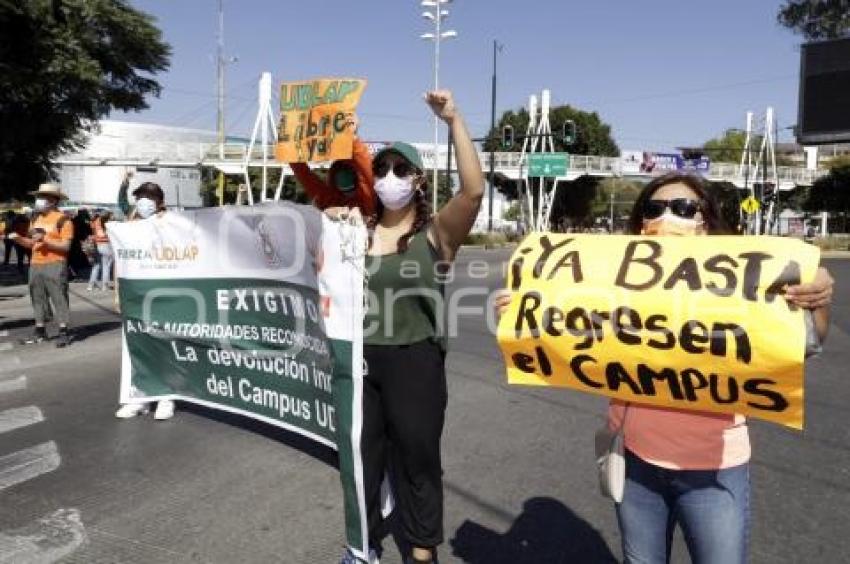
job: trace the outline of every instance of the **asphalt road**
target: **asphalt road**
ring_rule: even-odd
[[[49,343],[21,348],[15,340],[31,331],[30,308],[22,286],[0,287],[0,562],[157,563],[336,563],[343,549],[342,513],[333,452],[276,429],[182,404],[172,420],[161,422],[149,417],[115,420],[119,365],[119,322],[110,309],[111,296],[87,294],[84,285],[73,284],[72,305],[79,341],[60,351]],[[565,390],[507,387],[498,349],[479,314],[472,312],[462,318],[448,358],[450,396],[444,442],[446,543],[440,553],[442,562],[505,563],[607,562],[621,558],[613,506],[598,495],[592,459],[592,434],[601,421],[605,400]],[[846,508],[850,506],[850,391],[846,368],[850,363],[850,260],[827,261],[837,280],[831,334],[824,354],[808,363],[806,387],[806,431],[799,433],[753,421],[752,562],[847,562],[850,551]],[[454,290],[470,287],[465,265],[473,258],[499,267],[508,252],[467,250],[461,255]],[[688,561],[680,538],[674,553],[674,562]],[[498,269],[484,281],[491,289],[502,284]],[[461,304],[481,307],[481,296],[467,295]],[[401,561],[390,541],[385,562]]]

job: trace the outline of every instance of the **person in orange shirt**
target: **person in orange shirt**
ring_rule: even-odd
[[[311,170],[307,163],[289,163],[296,178],[319,209],[335,207],[358,207],[364,217],[372,216],[377,209],[372,168],[372,159],[367,146],[355,134],[351,159],[342,159],[334,161],[327,174],[327,180],[324,180]],[[356,116],[351,114],[345,124],[356,132],[358,123]]]
[[[56,347],[64,347],[71,343],[70,335],[68,331],[69,317],[67,258],[73,236],[73,224],[57,207],[59,201],[67,198],[56,184],[47,183],[39,185],[39,190],[29,193],[36,196],[35,205],[36,214],[31,223],[28,236],[15,238],[16,243],[31,250],[31,262],[29,274],[29,288],[34,311],[35,329],[31,337],[23,341],[24,344],[38,343],[47,339],[45,321],[49,314],[51,303],[59,326],[59,332],[56,341]]]

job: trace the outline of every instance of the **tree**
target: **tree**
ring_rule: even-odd
[[[593,203],[599,195],[599,186],[602,178],[584,175],[572,181],[566,182],[561,182],[552,206],[551,215],[551,225],[561,227],[590,226]]]
[[[706,151],[709,158],[715,162],[719,162],[740,163],[746,140],[746,133],[739,130],[729,129],[720,137],[712,139],[704,143],[703,147]]]
[[[808,40],[829,39],[843,37],[850,29],[850,6],[846,0],[787,0],[778,13],[777,19],[780,24],[802,35]]]
[[[842,218],[843,230],[847,228],[847,218],[850,213],[850,165],[831,167],[829,175],[822,177],[815,181],[808,193],[808,197],[803,204],[803,210],[810,212],[818,212],[825,211]]]
[[[152,17],[131,7],[126,0],[31,0],[23,3],[0,0],[0,84],[0,170],[0,199],[20,196],[48,177],[52,173],[51,159],[60,153],[79,147],[86,132],[96,127],[97,121],[114,110],[139,111],[148,107],[146,97],[160,94],[161,86],[150,76],[168,68],[170,51]]]
[[[597,112],[588,112],[565,105],[554,107],[550,110],[550,123],[552,128],[555,150],[576,154],[602,156],[619,156],[620,152],[618,147],[611,135],[611,126],[602,121]],[[495,130],[490,132],[488,139],[484,145],[484,150],[488,152],[492,148],[497,151],[521,151],[523,142],[521,136],[525,135],[529,120],[528,110],[523,108],[515,111],[510,110],[503,113]],[[572,145],[566,146],[562,137],[563,125],[566,120],[572,120],[576,125],[576,140]],[[502,128],[506,125],[512,125],[515,135],[514,144],[508,148],[503,147],[501,142]]]
[[[552,128],[554,145],[556,151],[585,155],[606,156],[619,156],[619,149],[611,134],[611,126],[602,121],[597,112],[588,112],[565,105],[555,107],[550,110],[550,123]],[[529,112],[524,108],[516,110],[509,110],[503,113],[495,130],[491,131],[487,140],[484,144],[484,150],[509,151],[520,152],[524,141],[520,138],[526,133],[529,121]],[[583,181],[577,184],[571,183],[560,189],[552,211],[553,224],[566,217],[576,221],[587,216],[591,200],[595,195],[595,183]],[[510,179],[497,173],[494,186],[509,199],[518,199],[526,188],[523,182]],[[576,141],[567,147],[562,136],[563,125],[567,120],[572,120],[576,125]],[[502,146],[502,128],[506,125],[510,125],[514,128],[515,139],[513,145],[507,148]],[[546,181],[547,191],[551,190],[554,185],[551,181]],[[562,196],[561,192],[569,192],[569,196]]]
[[[453,178],[449,176],[443,171],[438,171],[438,178],[437,207],[437,212],[453,197],[455,188]],[[430,184],[433,178],[433,173],[428,175],[429,183],[429,190],[427,194],[428,200],[430,204],[432,198],[430,190]]]
[[[519,221],[522,216],[521,203],[517,201],[513,201],[509,206],[503,213],[503,219],[506,221]]]
[[[710,140],[703,144],[706,155],[714,162],[719,162],[740,164],[746,142],[746,133],[736,129],[729,129],[721,136]],[[752,135],[749,152],[754,162],[760,158],[760,149],[763,137],[759,135]],[[779,153],[776,157],[776,166],[796,166],[795,162],[789,156]]]
[[[218,206],[218,193],[217,170],[211,167],[205,167],[202,171],[202,177],[201,196],[205,206]],[[303,204],[311,202],[302,186],[297,181],[293,174],[285,177],[281,192],[281,199]],[[245,183],[244,176],[240,175],[225,175],[223,204],[234,204],[237,198],[238,187]],[[262,183],[262,170],[256,166],[248,169],[252,190],[252,196],[255,203],[260,201],[260,190]],[[280,178],[281,170],[277,168],[268,168],[267,184],[268,188],[267,197],[273,198]],[[324,177],[325,171],[318,169],[317,174]]]

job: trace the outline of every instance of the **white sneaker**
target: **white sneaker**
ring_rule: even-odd
[[[124,404],[116,411],[115,416],[122,419],[135,417],[135,416],[148,413],[149,409],[149,405],[145,403],[132,403],[130,404]]]
[[[371,548],[369,550],[368,561],[361,560],[354,555],[350,548],[347,548],[339,564],[380,564],[378,556],[375,550]]]
[[[154,418],[158,420],[165,420],[169,419],[173,416],[175,408],[175,403],[171,400],[160,400],[157,404],[157,406],[154,414]]]

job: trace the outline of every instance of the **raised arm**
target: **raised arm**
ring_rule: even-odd
[[[333,203],[332,198],[334,190],[314,172],[312,171],[307,163],[290,163],[290,166],[297,180],[302,186],[307,194],[315,203],[320,209],[333,205],[339,205]]]
[[[460,246],[469,233],[478,214],[484,192],[484,179],[478,155],[464,121],[456,107],[451,92],[446,90],[426,93],[426,100],[433,112],[449,126],[454,139],[460,183],[459,191],[437,214],[434,219],[435,238],[444,260],[453,260]]]
[[[353,149],[352,160],[354,164],[356,179],[356,183],[355,188],[358,202],[364,216],[369,216],[375,213],[376,209],[376,195],[374,189],[374,180],[372,168],[372,158],[367,146],[355,135],[353,143]]]
[[[130,213],[130,206],[128,194],[130,182],[130,178],[132,177],[132,172],[126,171],[120,186],[117,199],[117,204],[122,213],[126,216]]]

